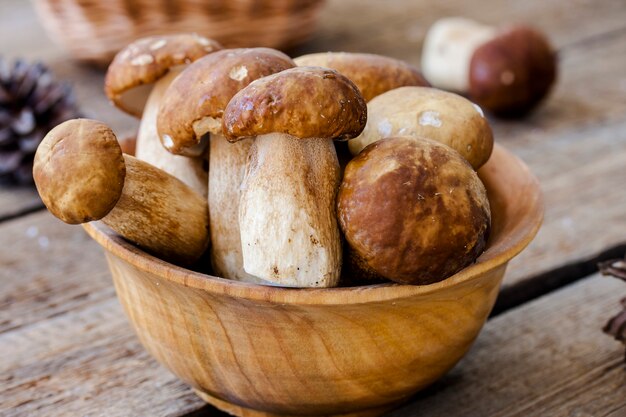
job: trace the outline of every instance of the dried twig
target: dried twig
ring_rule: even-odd
[[[604,332],[612,336],[626,345],[626,298],[621,300],[622,307],[622,311],[610,319],[606,324],[603,329]],[[625,259],[616,259],[602,262],[598,264],[598,266],[602,275],[613,276],[626,282],[626,256]]]

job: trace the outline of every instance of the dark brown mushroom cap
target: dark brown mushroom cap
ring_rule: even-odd
[[[473,101],[497,115],[508,116],[522,115],[530,110],[547,95],[556,78],[557,66],[556,55],[548,41],[544,35],[533,29],[523,26],[514,26],[501,31],[491,40],[482,45],[473,53],[470,64],[469,85],[469,94]]]
[[[387,91],[404,86],[431,86],[416,68],[401,60],[374,54],[338,52],[327,52],[306,55],[293,59],[298,66],[319,66],[333,69],[349,78],[359,89],[366,102]]]
[[[221,133],[220,119],[228,103],[235,94],[254,80],[295,66],[294,62],[286,55],[279,51],[268,48],[250,48],[248,49],[233,49],[223,50],[207,56],[195,62],[183,71],[168,88],[162,100],[157,119],[157,128],[163,144],[170,151],[177,154],[184,153],[198,144],[202,135],[207,132]]]
[[[242,138],[271,133],[282,133],[301,138],[324,138],[340,140],[350,139],[357,136],[365,127],[367,116],[367,106],[357,87],[348,78],[334,70],[318,67],[297,67],[257,80],[234,96],[226,108],[222,120],[223,131],[227,139],[233,142]]]
[[[130,44],[118,53],[108,68],[105,80],[105,92],[108,98],[119,108],[128,113],[137,117],[141,116],[152,83],[164,76],[172,67],[191,63],[199,58],[222,48],[220,44],[210,39],[193,34],[179,34],[175,35],[153,36],[142,38]]]
[[[477,174],[463,157],[447,146],[429,139],[408,137],[394,137],[374,142],[368,146],[347,165],[337,199],[338,219],[351,250],[361,263],[381,276],[400,283],[427,284],[443,280],[473,262],[485,247],[490,228],[490,209],[485,189]]]
[[[109,127],[98,121],[86,119],[73,119],[65,122],[57,126],[49,132],[38,147],[34,160],[33,175],[37,189],[45,205],[52,214],[67,223],[77,224],[100,219],[108,214],[116,204],[122,192],[126,171],[122,151],[114,134]]]

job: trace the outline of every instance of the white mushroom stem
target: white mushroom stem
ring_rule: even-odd
[[[239,224],[239,204],[241,192],[241,184],[243,180],[249,151],[254,140],[247,139],[231,144],[222,135],[211,134],[210,140],[209,159],[208,200],[210,217],[211,253],[211,260],[215,275],[236,280],[258,283],[263,281],[244,271],[243,264]]]
[[[495,36],[496,29],[464,18],[447,18],[439,20],[429,29],[424,42],[421,65],[424,76],[434,87],[459,92],[466,92],[469,88],[469,73],[472,56],[477,48]]]
[[[203,158],[191,158],[172,154],[163,147],[158,136],[156,122],[160,102],[167,88],[176,76],[185,68],[181,66],[170,70],[166,75],[156,82],[146,102],[137,137],[136,152],[136,157],[165,171],[184,182],[201,195],[206,196],[207,192],[207,172],[203,168]]]
[[[250,151],[249,161],[242,187],[239,216],[244,268],[247,272],[276,285],[300,287],[331,287],[337,285],[340,276],[341,258],[340,234],[337,223],[335,207],[335,199],[340,179],[339,165],[332,139],[300,139],[289,135],[274,133],[257,137]]]

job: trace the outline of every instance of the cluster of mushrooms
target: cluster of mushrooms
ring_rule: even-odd
[[[475,171],[489,159],[493,145],[492,131],[480,107],[460,95],[433,88],[415,68],[399,60],[376,55],[352,53],[319,53],[292,59],[278,51],[266,48],[224,49],[216,42],[194,34],[146,37],[131,44],[117,55],[106,73],[105,92],[116,107],[141,118],[134,157],[123,153],[112,130],[102,122],[86,119],[69,120],[50,131],[37,150],[33,174],[43,202],[54,215],[71,225],[99,219],[126,239],[159,258],[186,267],[192,267],[208,255],[214,275],[239,281],[293,287],[331,287],[389,280],[401,283],[426,284],[442,280],[472,263],[483,252],[489,235],[491,216],[486,190]],[[466,61],[473,55],[469,51],[494,34],[494,30],[468,37],[469,23],[439,26],[426,42],[423,64],[429,81],[460,90],[468,87],[458,77],[480,78],[468,64],[444,63],[450,49],[461,49],[456,39],[461,31],[468,50],[461,53]],[[533,105],[540,97],[533,90],[527,98],[506,101],[504,114]],[[525,81],[517,68],[508,69],[517,80],[501,77],[505,88]],[[442,47],[447,36],[452,46]]]

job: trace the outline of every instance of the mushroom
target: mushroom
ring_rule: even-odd
[[[319,66],[333,69],[347,77],[357,86],[366,102],[387,91],[404,86],[430,86],[417,69],[403,61],[379,55],[363,53],[333,52],[324,52],[305,55],[295,58],[294,62],[299,66]]]
[[[293,60],[299,66],[318,66],[333,69],[350,79],[359,89],[366,102],[387,91],[404,86],[429,86],[429,84],[416,68],[401,60],[374,54],[342,52],[327,52],[304,55]],[[336,149],[342,172],[345,167],[352,157],[348,149],[347,142],[335,142]]]
[[[225,137],[231,141],[257,136],[251,148],[242,188],[239,217],[244,269],[249,273],[276,285],[302,287],[331,287],[338,283],[341,266],[341,242],[335,214],[335,198],[340,179],[338,162],[332,139],[348,140],[359,134],[365,126],[367,107],[356,86],[346,77],[333,70],[316,67],[296,67],[255,81],[234,96],[224,111],[222,122]]]
[[[123,154],[116,137],[109,127],[98,121],[86,119],[75,119],[60,124],[49,132],[38,147],[34,160],[33,175],[37,189],[44,203],[52,214],[69,224],[78,224],[100,219],[123,237],[162,259],[181,265],[189,266],[201,257],[208,244],[208,212],[206,200],[178,179],[147,163],[128,155]]]
[[[366,127],[359,137],[349,142],[350,150],[354,156],[371,143],[384,138],[401,135],[417,137],[424,137],[439,141],[451,147],[461,154],[476,170],[490,158],[493,146],[493,136],[491,128],[480,107],[459,95],[428,87],[401,87],[378,96],[368,103],[368,118]]]
[[[422,69],[426,79],[436,87],[467,94],[471,100],[495,114],[503,116],[514,116],[526,114],[547,95],[556,78],[556,55],[546,37],[538,31],[522,25],[504,27],[499,29],[483,25],[467,19],[458,17],[441,19],[432,26],[426,35],[422,55]]]
[[[337,198],[337,211],[340,225],[350,248],[350,256],[355,258],[351,263],[359,266],[367,276],[378,275],[403,284],[429,284],[446,278],[472,263],[485,248],[490,229],[490,209],[485,188],[477,174],[463,157],[447,146],[427,138],[393,137],[370,144],[348,164]]]
[[[152,36],[135,41],[118,53],[108,69],[105,80],[105,93],[116,106],[130,114],[139,117],[143,114],[137,136],[136,157],[153,165],[175,176],[203,195],[206,195],[207,174],[202,157],[188,158],[173,155],[165,150],[158,139],[156,128],[156,116],[163,93],[174,78],[190,63],[221,48],[217,42],[194,34],[180,34],[165,36]]]
[[[224,109],[233,95],[254,80],[296,66],[287,55],[269,48],[223,50],[209,55],[197,61],[184,70],[170,86],[164,96],[158,115],[158,130],[165,147],[174,153],[185,153],[187,149],[196,147],[206,133],[210,133],[209,159],[208,199],[210,217],[211,257],[214,272],[221,277],[258,283],[258,278],[246,273],[243,268],[238,217],[239,209],[240,187],[252,138],[232,145],[222,135],[221,119]]]

